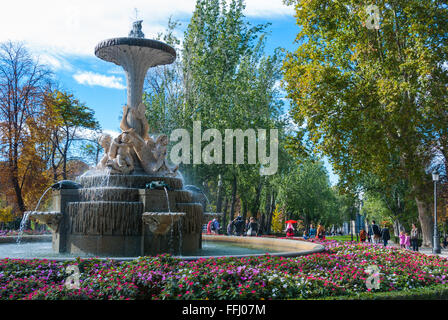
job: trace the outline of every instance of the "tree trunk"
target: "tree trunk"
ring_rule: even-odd
[[[235,208],[236,201],[237,185],[237,178],[235,174],[233,175],[232,192],[232,197],[230,213],[230,219],[233,220],[234,220]]]
[[[243,220],[246,220],[247,216],[247,201],[242,199],[240,200],[241,204],[241,208]]]
[[[395,221],[394,219],[393,229],[394,227],[394,235],[398,237],[400,234],[401,228],[401,224],[397,218]]]
[[[216,212],[220,213],[222,209],[223,192],[223,188],[222,177],[223,176],[219,175],[218,187],[217,194],[217,199]]]
[[[432,247],[433,231],[433,219],[431,211],[432,207],[431,205],[425,202],[415,198],[418,210],[420,224],[421,226],[421,232],[423,240],[423,246],[428,247]]]
[[[273,213],[275,209],[275,194],[273,190],[271,193],[271,195],[269,212],[268,225],[268,233],[272,233],[271,232],[272,223]]]
[[[258,209],[259,211],[261,193],[263,184],[262,185],[262,180],[261,177],[257,188],[256,197],[252,207],[251,212],[252,216],[257,217],[258,217]]]
[[[266,229],[265,224],[266,216],[263,214],[261,214],[259,226],[259,230],[261,230],[261,232],[263,235]]]
[[[225,230],[226,232],[227,224],[228,224],[227,219],[228,200],[228,197],[226,197],[224,201],[223,216],[222,222],[223,230]]]
[[[22,192],[22,190],[20,187],[19,182],[17,177],[18,171],[18,169],[17,168],[12,170],[11,181],[15,194],[18,208],[23,214],[26,210],[26,207],[24,203]]]

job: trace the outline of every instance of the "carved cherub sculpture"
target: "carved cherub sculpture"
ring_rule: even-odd
[[[112,138],[111,137],[109,134],[105,134],[101,135],[98,141],[101,146],[102,146],[104,150],[104,154],[102,158],[98,164],[97,165],[97,169],[104,169],[106,166],[107,161],[109,160],[109,155],[108,157],[109,150],[111,143]]]
[[[123,132],[117,137],[112,141],[109,151],[107,165],[112,168],[111,173],[118,173],[127,174],[133,171],[134,167],[134,162],[131,154],[132,146],[133,148],[128,132]]]

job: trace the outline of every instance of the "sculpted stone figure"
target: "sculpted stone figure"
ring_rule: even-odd
[[[129,108],[127,105],[123,106],[123,116],[120,125],[120,129],[123,131],[128,131],[132,129],[145,141],[150,139],[148,132],[149,132],[149,125],[145,115],[145,105],[141,102],[137,108]],[[130,125],[130,121],[132,121],[132,126]]]
[[[145,172],[149,174],[162,173],[167,173],[171,175],[176,174],[178,167],[172,168],[168,165],[167,156],[167,148],[169,140],[166,135],[162,135],[158,137],[155,142],[148,134],[148,138],[144,141],[135,131],[131,129],[128,133],[135,152]]]
[[[109,167],[112,169],[111,173],[118,173],[127,174],[131,173],[134,169],[134,162],[131,155],[132,145],[129,133],[124,132],[113,140],[109,149],[107,165]]]
[[[128,133],[136,155],[142,167],[146,173],[151,174],[155,173],[155,168],[156,160],[153,152],[156,145],[154,140],[148,135],[147,139],[145,140],[132,129],[127,131]]]
[[[112,138],[111,137],[109,134],[103,134],[99,139],[99,144],[103,147],[104,151],[104,154],[102,158],[98,164],[97,165],[97,169],[102,169],[106,168],[106,164],[109,159],[108,152],[109,154],[109,150],[111,143]]]
[[[168,136],[163,134],[158,137],[155,142],[155,147],[153,151],[154,157],[156,159],[156,163],[154,167],[154,171],[159,172],[157,171],[168,172],[168,174],[175,174],[178,168],[178,166],[176,166],[172,168],[168,165],[167,154],[167,149],[169,141]]]
[[[149,174],[164,173],[164,174],[173,175],[177,174],[178,165],[172,168],[168,165],[167,154],[167,149],[169,140],[167,135],[161,135],[155,140],[149,136],[149,125],[145,115],[145,106],[141,102],[137,108],[130,108],[127,106],[123,106],[123,116],[120,125],[122,132],[119,136],[111,141],[110,135],[103,135],[100,142],[103,147],[107,152],[103,157],[97,167],[102,168],[108,167],[112,169],[110,173],[117,173],[126,174],[131,173],[134,169],[134,159],[137,160],[145,172]]]

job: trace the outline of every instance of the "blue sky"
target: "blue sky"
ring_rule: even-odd
[[[97,58],[94,54],[94,46],[102,40],[114,37],[127,36],[136,15],[135,8],[139,19],[143,20],[143,30],[146,38],[152,38],[165,29],[170,16],[182,23],[178,35],[181,39],[194,9],[195,0],[130,0],[126,1],[108,0],[89,0],[68,1],[42,0],[38,1],[26,0],[18,0],[4,3],[0,12],[0,42],[5,40],[24,41],[35,55],[39,56],[40,61],[50,65],[63,89],[71,92],[81,101],[94,110],[101,127],[108,131],[118,131],[121,110],[126,101],[126,81],[121,68]],[[293,8],[284,5],[281,0],[246,0],[246,16],[250,24],[271,23],[270,32],[266,45],[266,53],[271,54],[275,48],[281,47],[293,52],[295,47],[294,40],[298,30],[293,13]],[[327,161],[327,165],[332,183],[336,183],[337,177],[331,172],[331,168]],[[14,13],[20,11],[20,15]]]

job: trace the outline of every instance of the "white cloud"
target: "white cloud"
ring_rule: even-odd
[[[94,86],[100,86],[108,88],[119,89],[124,89],[127,87],[123,83],[121,78],[114,76],[108,76],[96,73],[90,72],[79,72],[72,76],[80,84]]]
[[[77,138],[85,139],[93,141],[97,141],[99,137],[103,134],[108,134],[113,138],[115,138],[122,133],[114,130],[107,130],[95,131],[91,129],[85,128],[79,128],[77,132]]]
[[[104,134],[108,134],[113,138],[115,138],[121,134],[122,133],[117,131],[111,130],[104,130],[102,131]]]
[[[148,39],[165,29],[169,16],[179,18],[191,16],[195,6],[195,0],[132,0],[125,1],[111,0],[85,0],[71,1],[49,0],[16,0],[14,1],[3,1],[0,13],[0,42],[7,40],[20,41],[25,41],[33,47],[37,46],[59,54],[93,55],[95,45],[100,41],[108,38],[128,35],[135,17],[134,8],[139,8],[138,18],[144,20],[143,31]],[[245,14],[250,17],[272,17],[286,15],[292,15],[293,11],[292,7],[285,6],[281,0],[247,0]]]
[[[44,64],[48,66],[51,70],[56,71],[62,71],[60,70],[69,71],[73,71],[73,66],[69,63],[67,59],[55,53],[50,53],[45,51],[41,52],[40,50],[35,50],[39,60],[39,62]]]
[[[287,6],[283,4],[283,0],[246,0],[246,7],[245,14],[250,17],[265,17],[267,18],[272,17],[276,17],[286,15],[293,16],[294,12],[293,6]]]

